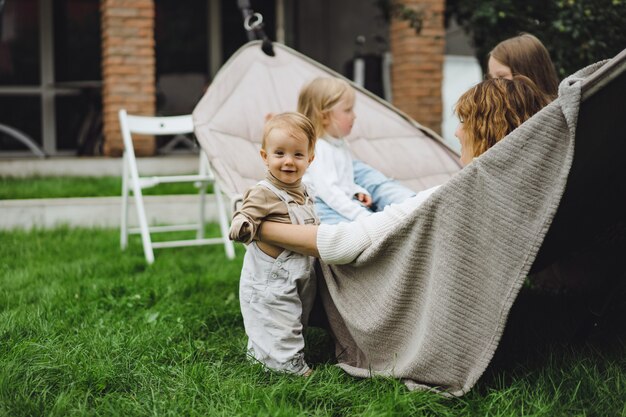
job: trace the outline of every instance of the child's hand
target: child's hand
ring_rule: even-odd
[[[264,121],[267,122],[273,118],[275,114],[273,113],[267,113],[264,118]]]
[[[368,208],[372,206],[372,199],[370,195],[362,193],[358,193],[354,195],[358,201],[366,207],[368,207]]]

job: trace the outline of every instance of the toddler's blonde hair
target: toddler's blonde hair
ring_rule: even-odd
[[[262,148],[266,150],[266,143],[267,139],[274,129],[282,129],[292,136],[298,138],[306,139],[308,143],[308,150],[310,155],[314,155],[315,145],[317,138],[315,127],[307,117],[300,113],[294,112],[285,112],[272,116],[266,123],[264,129],[262,141]]]
[[[356,96],[354,90],[349,83],[342,79],[333,77],[317,77],[308,83],[301,89],[298,100],[298,111],[310,119],[314,126],[317,137],[323,136],[325,132],[323,123],[325,114],[331,110],[344,96],[352,97]]]

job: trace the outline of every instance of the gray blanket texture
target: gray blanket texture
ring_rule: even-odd
[[[600,63],[586,68],[569,77],[561,83],[557,99],[464,169],[438,190],[423,205],[350,264],[337,266],[321,265],[323,276],[320,292],[335,339],[339,366],[352,375],[359,377],[383,375],[402,379],[410,389],[433,389],[445,395],[460,396],[469,391],[487,367],[499,342],[508,314],[541,245],[562,197],[574,155],[574,139],[581,95],[581,81],[600,67]]]

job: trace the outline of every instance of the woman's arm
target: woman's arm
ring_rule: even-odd
[[[327,264],[347,264],[355,261],[362,252],[374,242],[378,241],[388,234],[397,224],[401,222],[436,190],[438,186],[421,192],[400,204],[393,204],[386,207],[384,211],[360,218],[352,222],[347,222],[331,225],[325,224],[318,226],[288,224],[263,221],[260,226],[256,237],[263,242],[282,247],[291,251],[320,258]]]
[[[298,225],[263,221],[260,226],[257,233],[257,238],[263,242],[282,247],[288,250],[310,256],[319,257],[317,245],[317,236],[318,226],[312,225]]]

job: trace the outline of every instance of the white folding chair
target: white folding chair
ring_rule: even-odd
[[[154,253],[152,249],[204,245],[223,244],[228,258],[233,259],[235,254],[233,244],[228,238],[229,224],[221,190],[219,185],[216,181],[204,151],[200,151],[199,173],[195,175],[149,176],[143,177],[139,175],[132,139],[132,134],[163,135],[171,135],[193,133],[194,127],[191,115],[163,117],[152,117],[128,115],[125,109],[120,109],[119,118],[124,145],[122,189],[122,205],[120,243],[123,251],[128,245],[128,234],[141,234],[142,242],[146,261],[150,264],[154,262]],[[142,189],[152,187],[163,183],[194,183],[199,189],[199,221],[195,224],[148,226],[143,198]],[[212,183],[216,200],[221,236],[216,238],[204,238],[205,221],[206,185]],[[196,230],[196,239],[175,240],[152,242],[151,233],[180,231],[185,230]],[[131,229],[128,224],[129,193],[133,194],[139,226]]]

